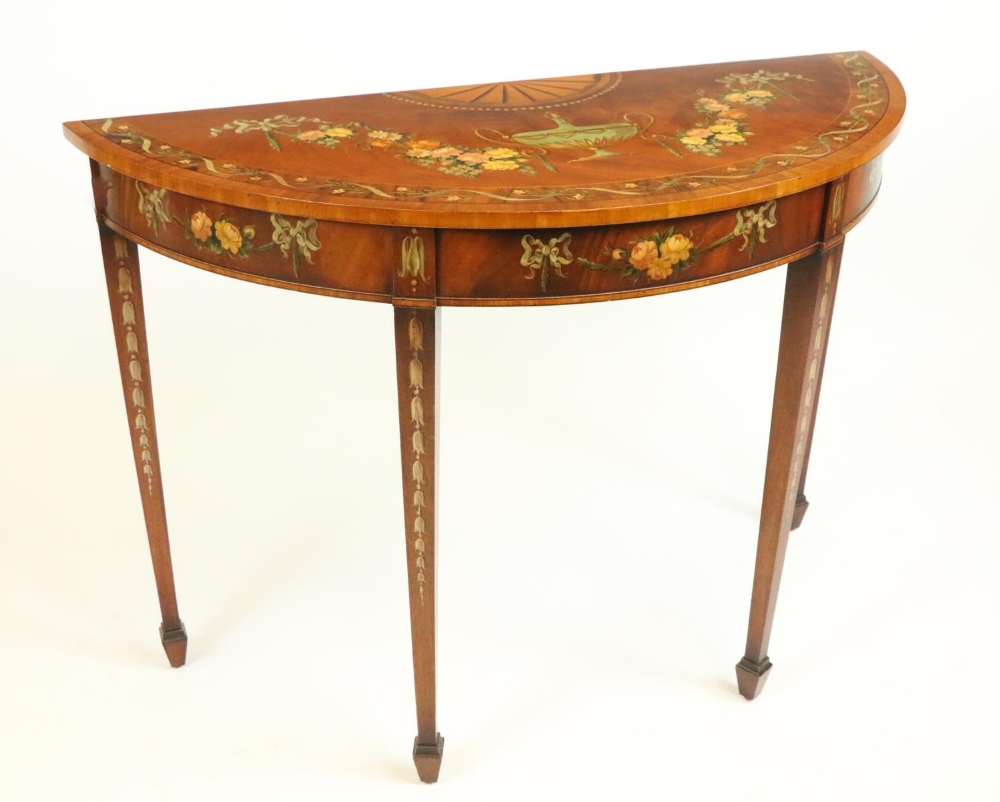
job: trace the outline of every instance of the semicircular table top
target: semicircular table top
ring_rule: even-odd
[[[722,64],[506,82],[65,123],[66,136],[93,159],[125,175],[181,193],[260,210],[358,223],[466,228],[512,228],[525,225],[576,226],[647,221],[727,209],[805,190],[838,178],[882,153],[897,133],[905,105],[904,91],[892,72],[867,53],[844,53]]]

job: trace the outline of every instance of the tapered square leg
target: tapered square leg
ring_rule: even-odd
[[[395,315],[397,368],[408,580],[418,734],[414,741],[413,758],[422,782],[436,782],[440,768],[443,742],[436,725],[435,630],[435,581],[438,400],[437,395],[438,326],[439,309],[396,307]]]
[[[798,508],[804,514],[806,501],[799,503],[801,482],[814,414],[842,251],[842,241],[828,250],[810,255],[788,266],[764,490],[745,656],[736,667],[740,693],[749,700],[760,694],[771,667],[767,652],[788,538]]]
[[[161,479],[143,303],[137,246],[101,224],[100,235],[108,292],[135,465],[161,612],[161,641],[171,666],[180,667],[186,660],[187,636],[178,612]]]

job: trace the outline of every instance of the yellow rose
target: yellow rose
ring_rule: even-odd
[[[674,272],[668,259],[660,258],[654,258],[649,262],[649,266],[647,274],[650,280],[662,280],[671,276]]]
[[[660,244],[659,255],[671,265],[675,265],[679,262],[686,261],[690,258],[690,252],[693,246],[692,241],[683,235],[675,234]]]
[[[227,221],[219,221],[215,223],[215,234],[224,250],[228,250],[235,255],[242,246],[243,240],[240,230],[234,225]]]
[[[191,230],[196,239],[203,242],[207,240],[211,235],[212,231],[213,222],[204,211],[198,211],[192,217],[190,223]]]
[[[617,261],[621,261],[626,257],[627,253],[626,249],[620,248],[616,248],[612,250],[612,258]]]
[[[715,133],[732,133],[738,130],[735,124],[731,122],[724,122],[722,123],[718,123],[710,126],[709,130]]]
[[[686,145],[698,146],[706,144],[706,139],[701,137],[689,136],[684,137],[680,138],[680,142]]]
[[[725,96],[724,100],[731,102],[744,102],[748,99],[748,94],[740,93],[730,93]]]
[[[243,238],[246,240],[253,240],[256,234],[255,227],[247,225],[243,229]]]
[[[748,97],[757,98],[773,97],[773,93],[770,91],[757,89],[759,90],[751,90],[745,93]]]
[[[343,127],[332,127],[326,129],[322,132],[325,136],[330,137],[342,138],[352,136],[354,132],[351,129]]]
[[[716,136],[716,140],[727,142],[744,142],[746,138],[737,133],[721,133]]]
[[[515,170],[519,168],[519,164],[515,161],[503,160],[485,162],[481,167],[485,170],[499,171],[510,170]]]
[[[484,151],[484,155],[491,159],[507,159],[512,158],[518,155],[517,151],[507,148],[492,148]]]
[[[639,270],[644,270],[648,269],[650,262],[657,257],[657,246],[654,240],[646,240],[639,242],[633,247],[628,261],[634,267]]]

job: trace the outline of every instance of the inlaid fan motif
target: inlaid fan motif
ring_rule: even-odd
[[[541,109],[578,103],[613,90],[621,80],[621,73],[607,73],[534,80],[490,83],[393,93],[387,93],[389,97],[417,104],[443,108],[478,110],[508,110]]]

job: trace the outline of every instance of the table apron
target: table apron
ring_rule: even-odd
[[[423,229],[367,225],[295,217],[220,203],[170,191],[131,178],[102,165],[93,164],[98,217],[120,235],[184,263],[244,280],[304,292],[380,302],[402,302],[407,295],[426,287],[422,304],[447,306],[548,305],[629,298],[695,288],[759,272],[832,246],[863,217],[877,195],[881,174],[880,157],[832,183],[747,207],[654,222],[555,229]]]

